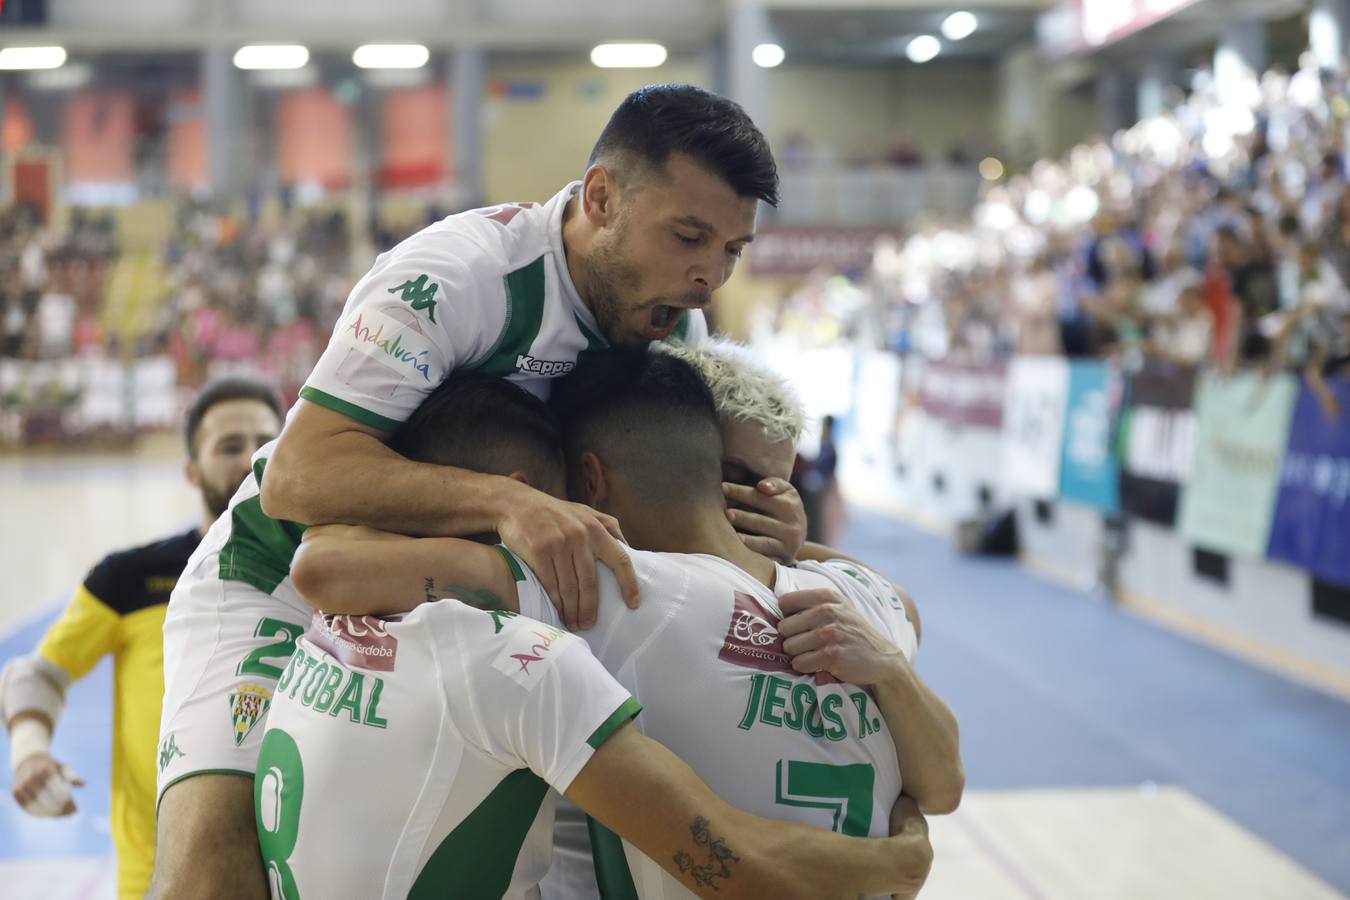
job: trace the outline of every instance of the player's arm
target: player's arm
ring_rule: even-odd
[[[308,528],[292,563],[291,578],[297,590],[307,602],[324,612],[355,615],[390,615],[407,612],[425,601],[451,596],[479,609],[519,610],[515,579],[505,556],[494,547],[456,538],[414,538],[360,526],[328,525]]]
[[[799,561],[827,562],[833,560],[842,560],[864,568],[871,568],[867,563],[825,545],[813,542],[806,542],[798,555]],[[913,626],[917,642],[922,643],[922,626],[917,607],[911,595],[903,589],[891,583],[891,587],[903,604],[907,618]]]
[[[939,814],[955,811],[964,789],[964,772],[960,757],[958,724],[949,707],[919,676],[903,652],[866,622],[852,601],[831,590],[820,589],[787,593],[778,599],[785,616],[778,629],[784,640],[784,651],[793,657],[793,668],[804,673],[827,671],[845,682],[871,686],[893,740],[902,775],[904,792],[913,797],[925,813]]]
[[[615,570],[627,601],[636,603],[638,585],[618,540],[622,538],[616,520],[582,505],[557,499],[510,478],[410,461],[386,446],[388,433],[315,403],[304,403],[289,417],[264,473],[261,489],[262,508],[271,517],[309,524],[350,523],[423,536],[465,536],[495,531],[530,563],[570,626],[594,615],[597,559]]]
[[[635,727],[626,724],[604,742],[565,791],[570,800],[649,856],[700,897],[722,897],[814,900],[890,894],[913,898],[926,880],[933,852],[920,820],[906,819],[897,835],[883,839],[852,838],[798,824],[763,819],[735,809],[720,799],[690,768],[664,746],[643,736]]]
[[[9,732],[11,765],[13,774],[12,794],[21,807],[34,816],[55,816],[71,814],[76,808],[70,788],[85,783],[50,754],[50,743],[61,714],[68,685],[88,672],[99,659],[116,648],[120,632],[120,616],[90,592],[88,584],[109,578],[107,563],[97,567],[44,637],[35,653],[9,661],[0,676],[0,716]]]

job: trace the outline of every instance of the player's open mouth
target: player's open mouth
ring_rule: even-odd
[[[651,340],[661,340],[668,336],[678,323],[681,315],[686,311],[682,308],[665,305],[657,305],[652,308],[649,321],[644,336]]]

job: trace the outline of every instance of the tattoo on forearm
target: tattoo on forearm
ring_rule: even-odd
[[[424,580],[424,602],[431,602],[443,597],[451,597],[481,610],[497,609],[502,606],[502,601],[494,592],[487,590],[475,590],[464,586],[448,585],[437,586],[433,578],[427,576]]]
[[[732,876],[731,864],[741,861],[725,843],[723,838],[713,838],[708,820],[700,816],[695,818],[690,828],[695,848],[694,852],[678,851],[672,859],[681,873],[689,874],[696,884],[703,887],[708,887],[715,891],[719,890],[718,879],[729,880]],[[700,856],[706,856],[706,862],[699,863]]]

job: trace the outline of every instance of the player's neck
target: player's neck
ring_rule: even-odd
[[[625,534],[635,547],[656,552],[695,553],[718,557],[740,568],[767,586],[772,587],[776,571],[773,561],[749,549],[727,519],[723,510],[717,507],[701,508],[663,503],[644,513],[640,522],[628,521],[621,522]]]

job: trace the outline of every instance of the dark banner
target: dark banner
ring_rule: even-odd
[[[925,364],[920,388],[921,404],[928,416],[955,425],[996,429],[1002,428],[1004,415],[1006,374],[1004,366],[995,364],[981,365],[935,361]],[[997,465],[997,461],[990,460],[991,465]]]
[[[1350,586],[1350,379],[1342,378],[1328,382],[1338,408],[1334,416],[1329,414],[1305,383],[1299,389],[1288,446],[1285,452],[1268,549],[1270,557],[1309,570],[1325,580]]]
[[[877,240],[883,236],[898,237],[894,231],[867,227],[836,227],[832,228],[771,228],[757,232],[753,246],[746,253],[749,274],[759,276],[804,275],[823,267],[836,271],[866,270],[871,264]]]
[[[1122,464],[1120,483],[1120,503],[1124,512],[1168,526],[1175,522],[1181,485],[1187,481],[1193,456],[1195,421],[1192,405],[1195,382],[1195,370],[1181,367],[1149,368],[1127,377],[1126,404],[1121,426]]]

